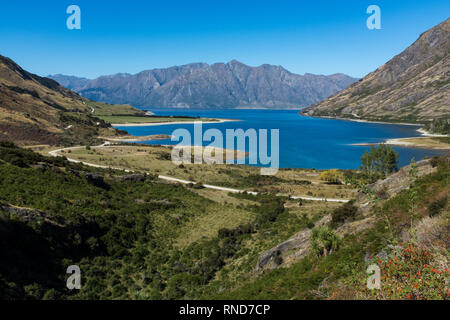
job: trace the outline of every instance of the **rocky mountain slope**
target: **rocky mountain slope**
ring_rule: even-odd
[[[404,51],[382,66],[359,81],[350,86],[346,89],[323,101],[304,109],[302,113],[309,116],[324,116],[354,118],[361,118],[370,120],[405,121],[417,121],[440,118],[450,118],[450,19],[447,20],[420,35],[419,39]]]
[[[32,74],[24,70],[12,60],[0,55],[0,140],[8,140],[20,144],[69,144],[81,142],[88,143],[91,139],[95,139],[101,130],[113,130],[110,125],[93,116],[93,109],[89,100],[84,98],[72,91],[63,87],[53,80]],[[105,105],[94,103],[97,109]],[[136,110],[128,106],[121,106],[131,109]]]
[[[77,80],[73,77],[60,75],[49,76],[63,85],[79,93],[83,96],[93,100],[111,103],[126,103],[142,107],[175,107],[198,108],[227,108],[250,107],[283,108],[296,108],[309,105],[325,98],[345,88],[358,79],[341,74],[336,74],[328,76],[308,74],[302,75],[293,74],[280,66],[264,65],[257,67],[251,67],[234,60],[228,63],[218,63],[211,65],[203,63],[196,63],[164,69],[156,69],[144,71],[134,75],[126,74],[119,74],[108,76],[104,76],[88,81],[82,78]]]

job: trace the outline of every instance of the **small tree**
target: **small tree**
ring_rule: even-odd
[[[370,151],[366,151],[361,158],[361,171],[369,177],[385,176],[386,175],[398,171],[398,161],[399,155],[389,146],[382,144],[377,147],[372,146]]]
[[[410,215],[411,219],[411,229],[413,225],[413,220],[419,216],[418,207],[418,187],[416,181],[418,177],[418,171],[414,158],[411,161],[409,172],[410,185],[409,190],[409,209],[408,211]]]
[[[339,243],[339,238],[328,226],[324,226],[319,228],[313,228],[311,233],[310,242],[312,252],[313,252],[319,256],[322,255],[326,256],[336,250],[337,250]]]
[[[342,176],[338,170],[336,169],[332,169],[330,170],[324,171],[320,174],[319,179],[325,181],[329,183],[336,184],[341,183],[341,180]]]
[[[430,123],[428,123],[425,127],[426,130],[428,130],[433,133],[449,134],[450,132],[450,119],[444,119],[438,118],[440,119],[435,119]]]

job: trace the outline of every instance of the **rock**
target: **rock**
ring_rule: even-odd
[[[141,174],[135,173],[136,174],[131,174],[120,176],[119,179],[121,181],[127,181],[138,182],[142,182],[146,180],[146,176],[145,174]]]
[[[48,164],[43,162],[39,162],[36,164],[30,165],[30,167],[38,170],[42,172],[43,172],[47,169],[48,165]]]
[[[52,218],[49,218],[47,213],[35,209],[29,208],[19,207],[11,205],[0,205],[0,209],[23,220],[25,222],[30,222],[40,220],[44,220],[49,223],[55,224],[59,226],[65,225],[68,223],[61,218],[56,219]]]
[[[298,260],[308,254],[309,250],[309,241],[311,233],[310,229],[307,228],[300,231],[290,238],[282,243],[261,254],[256,266],[256,272],[261,272],[267,270],[273,269],[279,266],[278,257],[281,257],[285,263],[290,263]],[[331,215],[327,215],[321,219],[316,224],[316,226],[324,226],[331,222]],[[293,252],[286,255],[285,252]]]
[[[381,180],[367,186],[367,188],[376,194],[382,192],[386,194],[388,199],[389,198],[397,194],[401,191],[409,188],[410,182],[409,172],[410,166],[406,166],[401,168],[399,172],[390,175],[383,180]],[[438,168],[433,168],[431,164],[431,159],[425,159],[417,162],[416,164],[418,172],[417,173],[419,177],[435,172]],[[358,202],[365,202],[369,199],[365,193],[360,192],[358,195]],[[367,203],[363,206],[366,207]]]
[[[5,205],[6,206],[1,206],[1,209],[17,217],[19,217],[24,220],[23,221],[27,222],[34,221],[40,218],[44,215],[43,213],[37,210],[26,208],[17,207],[13,206]]]
[[[83,171],[79,173],[86,178],[89,183],[97,187],[103,188],[105,189],[109,189],[109,185],[105,182],[103,176],[97,174]]]

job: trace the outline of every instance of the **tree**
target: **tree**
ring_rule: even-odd
[[[433,133],[448,134],[450,133],[450,119],[444,119],[438,118],[440,119],[435,119],[430,123],[428,123],[425,127],[425,129]]]
[[[336,184],[341,183],[341,179],[342,175],[340,173],[337,169],[333,169],[325,171],[324,171],[320,174],[319,179],[325,181],[329,183]]]
[[[339,238],[328,226],[324,226],[319,228],[313,228],[311,234],[310,240],[311,250],[318,255],[322,255],[326,256],[336,250],[337,250],[339,243]]]
[[[413,226],[413,220],[419,216],[418,207],[418,195],[419,191],[417,186],[416,181],[418,177],[418,171],[414,158],[411,161],[410,165],[409,174],[410,183],[409,192],[408,197],[409,195],[409,208],[408,213],[410,214],[411,220],[411,229]]]
[[[386,171],[389,175],[389,173],[397,172],[398,170],[398,160],[399,156],[390,146],[385,157],[386,164],[385,167]]]
[[[371,177],[378,176],[384,176],[392,173],[398,171],[398,153],[394,151],[391,147],[384,144],[382,144],[377,147],[372,146],[370,150],[364,153],[361,158],[361,169],[366,175]]]

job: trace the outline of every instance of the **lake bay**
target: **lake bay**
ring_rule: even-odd
[[[361,154],[371,147],[351,145],[361,143],[378,143],[392,138],[419,137],[418,126],[406,125],[359,122],[305,117],[299,115],[297,110],[249,110],[245,109],[213,110],[170,109],[150,109],[154,114],[160,116],[185,116],[209,118],[238,119],[243,121],[204,124],[202,129],[217,128],[225,134],[225,129],[279,129],[280,168],[354,169],[359,167]],[[130,127],[120,126],[115,127],[124,130],[135,136],[141,136],[157,134],[171,134],[176,128],[185,128],[193,134],[193,124],[174,124],[170,125]],[[447,154],[446,150],[433,150],[392,146],[399,154],[399,166],[403,166],[409,163],[413,157],[417,161],[429,156]],[[178,144],[169,140],[158,140],[154,141],[142,142],[148,144]]]

